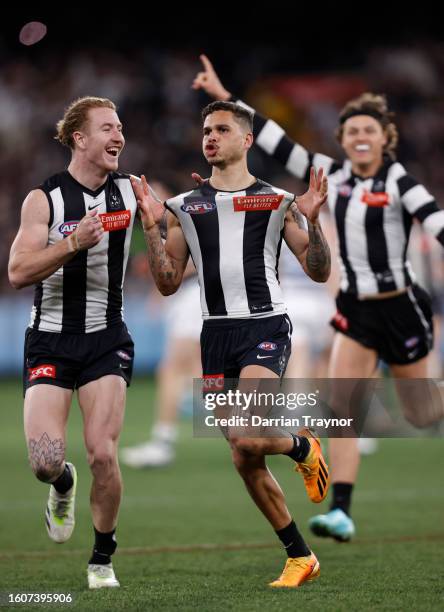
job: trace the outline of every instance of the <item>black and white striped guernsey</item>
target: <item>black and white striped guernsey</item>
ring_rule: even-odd
[[[256,113],[254,120],[255,143],[263,150],[285,166],[290,173],[307,182],[309,178],[310,166],[323,167],[329,179],[329,207],[336,224],[339,248],[339,260],[341,271],[341,290],[359,295],[373,295],[405,288],[411,285],[414,280],[414,275],[406,255],[410,231],[414,218],[422,224],[425,230],[433,235],[444,245],[444,210],[439,209],[432,195],[408,173],[400,163],[387,158],[377,174],[370,178],[362,178],[353,174],[350,159],[340,163],[325,155],[310,152],[290,139],[277,123]],[[254,112],[252,108],[241,101],[236,102]]]
[[[218,191],[212,187],[208,181],[198,188],[170,199],[166,203],[167,208],[176,215],[180,223],[198,273],[203,319],[266,317],[286,312],[278,278],[277,269],[284,225],[285,214],[294,199],[294,195],[259,180],[245,190],[233,192]]]
[[[81,251],[49,277],[36,285],[30,324],[32,328],[48,332],[91,333],[113,326],[123,320],[123,303],[122,288],[128,257],[135,212],[137,205],[128,175],[112,172],[103,186],[94,192],[76,181],[67,170],[49,178],[39,187],[47,195],[50,211],[48,246],[68,237],[88,211],[96,209],[113,231],[106,231],[100,242],[90,249]],[[124,225],[123,229],[113,229]]]

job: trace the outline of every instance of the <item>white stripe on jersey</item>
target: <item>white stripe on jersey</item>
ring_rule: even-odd
[[[236,196],[244,196],[246,192],[240,191],[235,193],[217,193],[215,197],[219,221],[220,275],[228,317],[235,317],[249,310],[245,282],[243,262],[243,240],[232,240],[232,236],[236,234],[240,223],[243,227],[246,212],[237,212],[234,216],[232,208],[232,198]]]
[[[434,200],[433,196],[429,193],[423,185],[418,184],[409,190],[403,195],[403,202],[408,212],[412,215],[419,209],[424,205]]]
[[[41,312],[44,313],[44,330],[57,333],[62,331],[63,299],[63,266],[49,277],[42,281],[42,295]],[[48,235],[48,245],[52,245],[59,241],[62,236],[58,229],[64,221],[64,203],[60,187],[51,191],[50,195],[53,206],[53,222]],[[34,324],[36,313],[36,307],[32,306],[30,326]]]
[[[176,209],[182,205],[185,197],[189,196],[194,191],[189,191],[178,196],[167,202],[175,212],[177,216],[187,240],[188,245],[191,252],[198,276],[200,291],[200,297],[202,312],[203,315],[208,315],[208,308],[205,295],[203,273],[203,269],[202,258],[196,229],[193,223],[190,215],[180,215]]]
[[[286,169],[291,173],[300,178],[302,178],[305,176],[309,163],[309,155],[307,150],[300,145],[296,144],[292,150],[290,155],[286,164]]]
[[[87,273],[86,290],[87,294],[86,309],[86,321],[88,321],[87,333],[98,331],[106,327],[106,310],[108,299],[108,285],[109,281],[108,272],[108,262],[109,232],[104,232],[103,236],[99,243],[93,247],[89,248],[87,252]],[[85,205],[85,216],[91,207],[99,214],[106,213],[106,203],[105,190],[95,198],[87,193],[83,194]]]
[[[126,179],[114,179],[114,181],[121,193],[124,200],[127,204],[133,200],[133,206],[130,207],[133,211],[131,217],[130,224],[127,230],[125,239],[124,250],[124,257],[123,268],[122,283],[121,287],[123,288],[123,283],[126,273],[129,256],[132,233],[137,209],[137,204],[133,190],[130,181]],[[124,312],[124,295],[122,292],[122,319]]]
[[[285,133],[283,129],[274,122],[275,121],[269,120],[265,125],[257,139],[256,142],[267,154],[273,154],[281,138]]]

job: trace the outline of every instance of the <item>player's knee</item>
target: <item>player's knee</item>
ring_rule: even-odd
[[[109,446],[99,447],[95,448],[88,452],[88,462],[93,473],[106,473],[112,471],[117,464],[117,457],[115,449],[110,444]]]
[[[31,464],[32,470],[37,479],[43,482],[48,483],[54,482],[61,474],[62,470],[63,462],[55,462],[53,463]]]
[[[230,440],[232,446],[238,453],[242,453],[250,455],[261,455],[262,443],[261,439],[252,438],[246,437],[240,437],[238,438],[234,438]]]

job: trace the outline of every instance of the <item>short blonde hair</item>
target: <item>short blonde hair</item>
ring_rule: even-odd
[[[115,111],[116,107],[112,101],[106,98],[87,96],[73,101],[65,110],[64,117],[56,124],[57,134],[55,137],[61,144],[70,148],[74,149],[73,133],[82,129],[88,120],[88,111],[93,108],[109,108]]]
[[[344,106],[339,115],[340,124],[336,131],[336,137],[340,144],[342,143],[343,131],[344,124],[347,119],[353,116],[360,115],[369,115],[375,118],[381,125],[387,137],[387,143],[384,148],[384,152],[394,159],[399,137],[397,128],[394,122],[394,113],[390,112],[388,108],[386,96],[367,92],[351,100]]]

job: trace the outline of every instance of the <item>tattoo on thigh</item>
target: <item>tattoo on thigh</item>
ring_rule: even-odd
[[[29,461],[34,472],[46,466],[50,468],[54,468],[54,466],[61,465],[64,459],[65,451],[65,445],[63,439],[59,438],[51,440],[47,433],[45,431],[39,440],[29,439],[28,445],[29,453]]]

